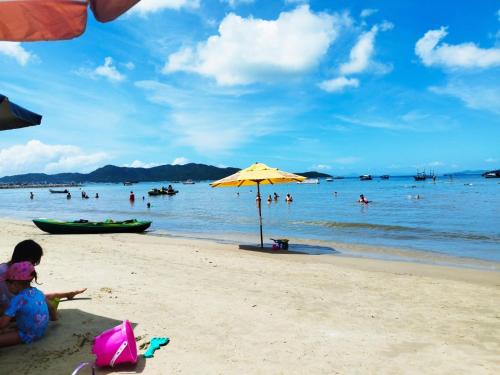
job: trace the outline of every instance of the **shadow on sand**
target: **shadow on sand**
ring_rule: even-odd
[[[315,245],[299,244],[291,244],[288,250],[274,249],[269,246],[262,248],[260,246],[239,244],[239,248],[241,250],[252,251],[273,254],[302,254],[317,255],[329,255],[340,254],[340,252],[331,247]]]
[[[93,338],[108,329],[119,325],[122,321],[92,314],[78,309],[59,309],[59,320],[50,324],[45,337],[31,345],[19,345],[0,349],[1,374],[54,374],[69,375],[82,362],[93,362],[95,358],[91,351]],[[113,369],[105,368],[96,368],[96,374],[126,373],[131,374],[142,373],[146,365],[145,357],[139,356],[138,363],[134,365],[119,365]],[[90,375],[91,371],[89,367],[81,370],[78,375]],[[134,328],[138,324],[130,322]]]

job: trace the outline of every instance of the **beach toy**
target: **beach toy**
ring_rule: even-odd
[[[92,375],[95,375],[95,368],[92,363],[88,362],[81,362],[77,367],[71,374],[71,375],[75,375],[82,369],[87,366],[89,366],[91,367]]]
[[[160,349],[161,346],[167,345],[170,341],[168,337],[153,337],[150,341],[149,347],[148,348],[144,355],[145,358],[150,358],[154,357],[154,352],[159,349]]]
[[[134,333],[129,321],[125,320],[120,325],[102,332],[102,333],[94,338],[92,349],[92,353],[96,355],[96,365],[101,367],[104,366],[108,366],[112,367],[116,364],[123,363],[131,363],[135,364],[137,361],[137,348]]]

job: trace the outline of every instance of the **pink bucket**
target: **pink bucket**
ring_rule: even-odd
[[[92,353],[96,355],[96,366],[113,366],[120,363],[137,363],[137,348],[134,333],[129,321],[125,320],[119,326],[106,330],[94,338],[92,349]]]

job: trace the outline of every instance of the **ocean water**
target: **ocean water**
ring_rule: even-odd
[[[272,237],[290,237],[306,239],[387,246],[415,250],[420,250],[490,261],[500,261],[500,185],[498,179],[484,179],[478,175],[450,178],[442,177],[435,181],[415,182],[411,177],[393,177],[388,180],[361,181],[349,178],[316,184],[299,184],[265,185],[261,187],[264,236],[266,243]],[[69,188],[74,198],[67,200],[64,194],[51,194],[48,189],[0,189],[0,216],[27,219],[42,217],[69,220],[83,219],[94,220],[114,219],[119,220],[134,218],[154,221],[151,230],[158,233],[206,235],[212,238],[224,238],[229,234],[259,242],[259,228],[257,208],[255,201],[256,187],[234,188],[211,188],[206,181],[192,185],[172,184],[180,192],[174,196],[148,197],[147,190],[169,183],[151,183],[124,186],[120,184],[88,184],[82,187],[92,198],[85,200],[80,198],[81,188]],[[366,206],[356,202],[361,192],[372,202]],[[280,195],[279,201],[267,203],[266,196],[275,192]],[[136,201],[132,205],[128,199],[131,189],[136,194]],[[293,195],[294,201],[288,205],[284,198],[287,192]],[[35,192],[34,200],[29,199],[29,191]],[[146,208],[147,202],[151,202],[151,209]],[[98,191],[100,199],[93,198]]]

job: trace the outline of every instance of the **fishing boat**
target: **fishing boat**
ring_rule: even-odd
[[[169,190],[163,187],[160,189],[155,188],[149,191],[148,190],[148,195],[152,196],[167,195],[174,195],[178,193],[178,191],[176,190]]]
[[[67,189],[61,190],[49,189],[50,193],[52,193],[67,194],[69,191]]]
[[[370,175],[362,175],[358,178],[362,181],[365,181],[372,180],[372,176]]]
[[[306,179],[300,182],[297,182],[297,184],[318,184],[320,183],[319,178],[310,178]]]
[[[184,181],[183,180],[182,184],[195,184],[195,182],[193,180],[189,179]]]
[[[332,177],[328,177],[324,180],[328,182],[333,182],[333,178]]]
[[[380,179],[385,180],[387,180],[391,177],[388,175],[382,175],[381,174]]]
[[[500,170],[497,170],[493,171],[489,171],[482,174],[485,178],[500,178]]]
[[[152,221],[139,221],[135,219],[120,221],[107,220],[102,222],[94,222],[86,220],[70,221],[61,221],[50,219],[34,219],[33,221],[36,226],[43,231],[53,234],[90,234],[113,233],[139,233],[144,231],[150,227]]]

